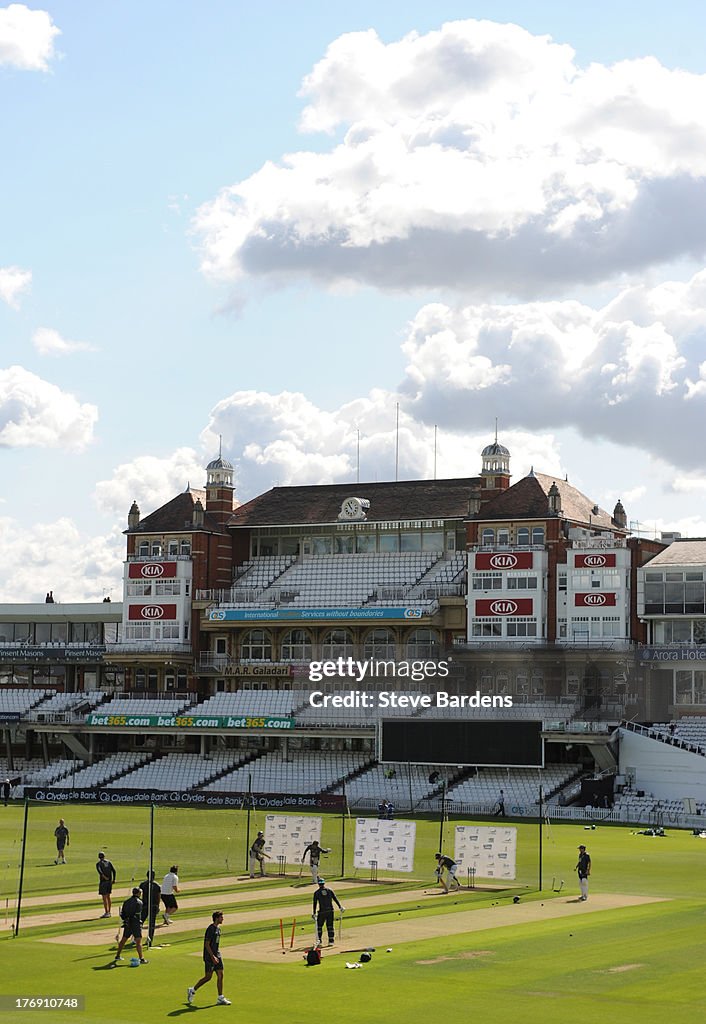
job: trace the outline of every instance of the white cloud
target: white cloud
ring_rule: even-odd
[[[218,403],[201,438],[205,450],[217,450],[217,436],[223,435],[223,452],[236,464],[236,494],[242,502],[274,486],[356,481],[359,447],[360,451],[360,481],[394,480],[396,452],[396,404],[399,396],[376,389],[367,396],[344,405],[332,412],[320,409],[299,393],[237,392]],[[400,479],[432,478],[434,471],[434,424],[421,423],[401,408],[399,424],[398,475]],[[476,476],[481,468],[480,450],[492,439],[489,433],[473,434],[442,430],[437,432],[437,477]],[[503,441],[512,445],[514,473],[523,475],[533,464],[559,473],[562,464],[554,437],[516,431],[503,432]]]
[[[79,351],[94,351],[93,347],[86,343],[73,341],[63,338],[59,332],[52,328],[40,327],[35,330],[32,341],[40,355],[48,355],[57,356],[69,354]]]
[[[681,475],[674,478],[672,485],[672,490],[676,493],[690,495],[699,495],[706,492],[706,476],[695,474]]]
[[[31,283],[32,275],[30,271],[23,270],[15,266],[0,267],[0,298],[14,309],[19,309],[19,300],[22,293],[29,289]]]
[[[0,66],[5,65],[24,70],[49,71],[49,62],[56,56],[54,46],[56,36],[61,34],[59,28],[55,26],[49,13],[42,10],[33,10],[22,4],[11,4],[7,7],[0,9]]]
[[[81,403],[72,395],[19,366],[12,366],[6,369],[0,369],[0,447],[42,447],[81,450],[92,441],[94,425],[98,417],[97,407],[88,403]]]
[[[118,528],[105,536],[85,537],[70,518],[61,518],[54,522],[29,524],[7,517],[0,517],[0,559],[4,568],[0,578],[0,602],[40,602],[51,589],[57,602],[99,601],[108,594],[114,600],[122,600],[122,563],[124,559],[125,540]]]
[[[277,284],[308,277],[329,284],[345,281],[385,288],[448,287],[486,295],[489,288],[520,296],[536,296],[579,282],[598,282],[660,262],[706,253],[706,209],[702,201],[706,168],[706,76],[665,68],[652,58],[579,68],[569,47],[515,26],[468,20],[446,24],[439,30],[384,45],[373,30],[340,36],[304,82],[303,129],[344,133],[326,151],[289,153],[222,191],[197,211],[193,226],[201,247],[203,272],[225,281],[259,277]]]
[[[436,422],[454,430],[472,429],[500,414],[506,427],[539,431],[573,427],[586,438],[603,439],[658,455],[669,463],[688,469],[703,466],[702,443],[706,396],[703,356],[706,333],[706,270],[685,283],[670,282],[654,288],[644,286],[626,290],[600,310],[572,301],[502,305],[489,303],[456,308],[437,303],[424,306],[411,322],[403,348],[408,361],[402,392],[409,412],[426,423]]]
[[[144,516],[190,486],[201,489],[205,482],[205,463],[192,448],[180,448],[168,457],[141,456],[116,468],[111,479],[97,483],[93,495],[100,510],[114,517],[126,526],[128,511],[134,499]]]

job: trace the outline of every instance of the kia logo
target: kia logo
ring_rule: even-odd
[[[164,574],[164,565],[153,563],[142,565],[141,572],[142,577],[158,577]]]
[[[518,560],[514,554],[496,554],[491,556],[489,563],[491,567],[500,569],[505,568],[507,569],[516,567]]]
[[[600,567],[606,565],[607,560],[605,555],[587,555],[584,559],[584,565],[592,567]]]
[[[491,614],[502,615],[508,615],[515,614],[519,608],[515,601],[507,600],[497,600],[490,603],[490,610]]]
[[[606,596],[602,594],[587,594],[584,599],[584,605],[598,606],[606,604]]]
[[[144,606],[140,612],[142,618],[149,619],[157,619],[162,618],[164,614],[164,610],[162,606],[154,605],[149,606]]]

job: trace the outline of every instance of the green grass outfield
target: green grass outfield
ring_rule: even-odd
[[[178,809],[155,814],[155,867],[160,877],[173,861],[179,862],[184,897],[179,930],[160,929],[157,936],[166,944],[149,952],[149,966],[111,968],[113,952],[106,940],[97,893],[95,863],[97,850],[104,847],[118,868],[118,900],[144,873],[149,844],[149,809],[76,807],[31,807],[25,870],[24,906],[19,937],[12,938],[23,807],[0,808],[0,994],[0,1024],[35,1018],[51,1021],[77,1019],[85,1024],[162,1021],[197,1014],[200,1020],[217,1018],[298,1024],[320,1019],[342,1024],[439,1021],[445,1024],[478,1019],[515,1022],[592,1021],[600,1013],[606,1022],[693,1022],[706,1010],[704,955],[706,950],[705,841],[675,830],[662,839],[633,835],[632,829],[609,827],[585,830],[582,824],[542,826],[544,892],[538,893],[539,826],[518,821],[518,889],[502,893],[481,888],[455,896],[409,902],[410,891],[421,883],[433,887],[433,855],[439,843],[439,821],[418,820],[414,880],[372,882],[363,877],[340,897],[350,904],[343,928],[370,928],[389,921],[401,926],[435,917],[439,938],[394,942],[392,954],[379,947],[361,970],[345,970],[345,956],[324,956],[321,967],[307,968],[296,953],[269,964],[225,957],[225,991],[233,1006],[215,1006],[216,981],[198,991],[194,1010],[185,1005],[186,988],[201,975],[201,940],[213,908],[224,910],[223,949],[267,939],[278,945],[280,916],[289,932],[293,908],[309,901],[313,887],[298,884],[294,866],[287,877],[208,888],[199,880],[243,874],[246,819],[241,812]],[[664,901],[585,913],[592,904],[570,904],[567,916],[444,935],[445,922],[468,910],[489,911],[484,921],[501,911],[505,923],[513,911],[512,895],[520,893],[522,906],[575,899],[577,845],[583,841],[594,859],[590,893],[665,897]],[[13,1009],[7,996],[85,996],[85,1010]],[[340,878],[341,817],[325,814],[322,843],[333,848],[325,870],[334,887]],[[72,837],[67,866],[54,866],[53,829],[60,814],[66,818]],[[353,821],[346,826],[346,877],[352,878]],[[245,892],[248,911],[259,912],[260,919],[233,925]],[[298,921],[297,945],[310,934],[311,923]],[[35,905],[38,897],[64,895],[57,905]],[[454,852],[451,821],[445,826],[446,848]],[[251,817],[251,834],[265,822],[261,813]],[[58,920],[38,924],[47,911],[59,912]],[[372,906],[355,907],[356,898],[375,897]],[[552,880],[565,882],[562,894],[551,893]],[[68,935],[72,944],[45,940]],[[63,920],[63,911],[81,920]]]

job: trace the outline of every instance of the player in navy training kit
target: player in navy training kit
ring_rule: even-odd
[[[312,918],[316,921],[318,941],[321,944],[324,924],[326,925],[329,945],[333,945],[335,940],[333,902],[337,905],[342,913],[344,909],[332,889],[326,887],[324,879],[319,878],[318,887],[313,896],[313,909]]]
[[[131,896],[122,904],[120,915],[123,925],[123,933],[119,941],[115,957],[115,962],[122,960],[121,954],[124,946],[129,938],[133,938],[141,965],[149,962],[143,957],[141,919],[142,910],[141,891],[138,887],[133,887]]]
[[[194,986],[187,989],[187,1005],[192,1005],[196,990],[210,981],[214,973],[216,974],[218,995],[217,1004],[222,1005],[230,1005],[230,1001],[223,995],[223,964],[219,949],[221,931],[220,927],[223,921],[223,912],[217,911],[212,914],[212,924],[208,926],[204,936],[203,958],[204,962],[204,976],[196,982]]]
[[[585,901],[588,899],[588,881],[591,871],[591,859],[583,844],[578,847],[579,852],[578,861],[575,869],[578,874],[579,883],[581,894],[578,900]]]

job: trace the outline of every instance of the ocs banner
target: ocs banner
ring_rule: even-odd
[[[454,859],[461,870],[475,868],[475,877],[508,880],[513,880],[516,876],[516,861],[517,829],[513,827],[497,826],[456,826],[455,834]]]
[[[375,818],[358,818],[356,822],[356,828],[354,854],[354,868],[369,868],[374,862],[379,870],[413,872],[416,832],[416,823],[402,820],[396,821],[385,821]]]
[[[267,815],[265,830],[265,852],[271,860],[275,861],[282,855],[285,859],[285,863],[301,863],[305,848],[314,840],[320,841],[322,821],[321,817],[311,817],[296,815]]]

